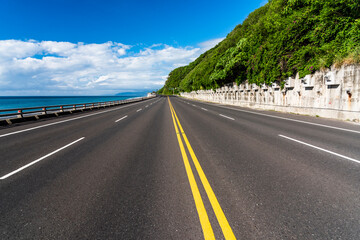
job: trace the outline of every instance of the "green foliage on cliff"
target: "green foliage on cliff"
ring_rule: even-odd
[[[168,88],[175,88],[182,91],[187,91],[216,88],[227,83],[235,82],[240,83],[246,80],[258,84],[265,83],[269,84],[275,81],[281,81],[299,72],[301,77],[320,69],[327,68],[334,64],[338,66],[343,64],[360,63],[360,0],[270,0],[267,4],[251,13],[243,23],[239,25],[219,44],[206,52],[193,62],[186,66],[175,69],[169,75],[164,87],[159,92],[166,92]]]

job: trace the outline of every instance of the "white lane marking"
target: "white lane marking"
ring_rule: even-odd
[[[118,122],[128,117],[127,115],[115,121],[116,122]]]
[[[196,107],[197,106],[193,104],[192,106]]]
[[[38,159],[22,167],[18,168],[18,169],[11,172],[1,177],[0,180],[3,180],[25,169],[38,162],[43,160],[48,157],[70,146],[84,139],[86,137],[83,137],[79,139],[68,144],[67,145],[60,148]]]
[[[146,105],[145,108],[146,108],[150,105]]]
[[[142,109],[138,109],[136,112],[142,111]]]
[[[236,120],[234,118],[226,116],[227,115],[219,114],[221,116],[225,118],[227,118],[231,120]]]
[[[360,134],[360,131],[348,129],[337,127],[335,127],[327,125],[315,123],[299,120],[283,117],[276,116],[260,113],[244,110],[231,108],[223,106],[216,106],[223,108],[237,111],[249,113],[257,115],[259,115],[274,118],[285,120],[307,124],[317,126],[334,129],[344,131],[356,133]],[[211,106],[215,106],[217,105],[213,105]]]
[[[204,108],[200,108],[203,109],[201,110],[208,111],[208,110]]]
[[[47,124],[39,126],[26,129],[8,133],[0,135],[0,138],[3,137],[29,131],[41,128],[59,124],[71,121],[88,117],[92,116],[109,112],[118,110],[120,109],[129,107],[143,103],[144,102],[137,102],[139,103],[134,103],[130,105],[128,105],[114,109],[110,109],[105,111],[94,113],[86,115],[73,118],[65,120]]]
[[[280,135],[277,135],[283,138],[285,138],[287,139],[304,145],[320,150],[334,155],[357,163],[360,163],[360,161],[356,159],[345,156],[328,150],[312,145],[295,139],[282,135],[278,134]]]

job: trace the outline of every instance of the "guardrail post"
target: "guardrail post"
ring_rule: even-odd
[[[63,106],[60,106],[60,112],[63,112]]]
[[[19,115],[17,115],[17,118],[23,118],[23,114],[22,110],[18,110]]]
[[[84,103],[83,105],[83,109],[86,109],[86,105]]]
[[[42,114],[45,115],[46,115],[47,112],[45,107],[43,108],[42,109]]]
[[[73,105],[73,110],[76,110],[76,105]]]

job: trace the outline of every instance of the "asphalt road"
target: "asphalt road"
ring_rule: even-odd
[[[360,239],[360,125],[324,119],[210,104],[174,97],[159,97],[141,102],[99,111],[90,112],[0,129],[0,239],[213,239]]]

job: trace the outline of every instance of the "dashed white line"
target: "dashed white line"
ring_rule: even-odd
[[[118,122],[128,117],[127,115],[115,121],[116,122]]]
[[[197,106],[195,105],[191,105],[195,107]]]
[[[208,110],[204,108],[200,108],[203,109],[201,110],[208,111]]]
[[[306,124],[317,126],[334,129],[344,131],[360,134],[360,131],[343,128],[331,126],[323,124],[314,123],[300,120],[283,117],[277,116],[261,113],[250,111],[228,107],[223,106],[211,105],[216,107],[228,109],[237,111],[242,112],[258,115],[263,116],[280,119],[290,121]]]
[[[231,120],[236,120],[234,118],[226,116],[227,115],[220,114],[219,115],[223,117]]]
[[[138,109],[136,112],[142,111],[142,109]]]
[[[150,105],[146,105],[145,108],[146,108]]]
[[[358,163],[360,163],[360,161],[356,159],[345,156],[328,150],[312,145],[295,139],[282,135],[279,134],[278,136],[279,136],[286,139],[302,144],[319,150],[329,153],[342,158]]]
[[[25,169],[35,164],[40,161],[41,161],[50,156],[72,145],[84,139],[86,137],[83,137],[66,145],[44,156],[22,167],[18,168],[18,169],[11,172],[1,177],[0,180],[3,180]]]

